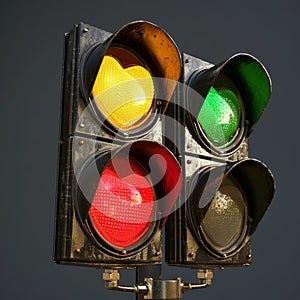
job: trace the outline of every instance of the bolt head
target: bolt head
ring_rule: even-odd
[[[198,279],[202,279],[211,280],[213,277],[213,272],[210,270],[199,270],[197,274]]]
[[[103,277],[102,275],[103,280],[108,281],[116,281],[120,280],[120,274],[117,272],[112,272],[112,273],[108,271],[107,271],[103,273]]]

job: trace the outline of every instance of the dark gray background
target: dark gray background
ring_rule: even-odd
[[[56,180],[57,143],[59,120],[60,84],[64,33],[81,20],[103,29],[113,32],[128,22],[139,19],[149,20],[164,28],[174,39],[181,51],[217,63],[237,52],[249,52],[261,59],[269,71],[273,81],[273,92],[270,103],[250,139],[250,155],[263,161],[273,170],[277,185],[276,197],[252,240],[254,263],[248,268],[230,269],[216,272],[213,286],[208,289],[185,294],[185,299],[256,299],[300,299],[299,279],[300,229],[299,222],[300,202],[298,190],[299,182],[299,126],[300,100],[299,95],[300,11],[299,0],[267,1],[260,0],[246,1],[141,1],[62,1],[43,1],[39,0],[19,1],[11,0],[1,5],[1,47],[0,64],[1,134],[0,139],[1,155],[0,298],[5,299],[107,299],[134,299],[133,295],[105,291],[99,270],[81,267],[59,266],[52,262],[52,257]],[[188,280],[194,279],[195,271],[177,268],[165,272],[167,278],[181,275]],[[128,275],[122,273],[123,279]]]

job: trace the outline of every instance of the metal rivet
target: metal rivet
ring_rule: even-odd
[[[84,123],[80,123],[79,125],[82,129],[83,127],[84,129],[85,125]]]
[[[121,253],[122,255],[126,255],[127,253],[127,251],[126,250],[122,250]]]
[[[250,255],[249,253],[247,256],[247,259],[251,259],[252,257],[251,253]]]
[[[189,159],[188,161],[187,159],[187,164],[191,164],[192,162],[193,161]]]
[[[84,141],[82,140],[81,141],[80,139],[79,144],[81,147],[84,143]]]
[[[192,258],[193,256],[194,258],[194,253],[192,252],[191,252],[187,255]]]
[[[77,248],[73,251],[77,254],[81,253],[80,252],[80,248]]]
[[[83,32],[85,32],[85,33],[89,31],[89,28],[85,28],[84,27]]]
[[[65,37],[67,37],[71,34],[68,32],[67,32],[65,33]]]
[[[155,254],[155,256],[160,256],[161,252],[160,254],[160,251],[157,251]]]
[[[186,62],[187,64],[191,62],[191,59],[189,58],[185,60],[185,64]]]

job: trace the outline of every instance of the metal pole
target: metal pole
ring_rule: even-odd
[[[161,269],[161,265],[159,264],[160,265],[146,266],[141,266],[136,268],[136,283],[137,285],[142,284],[144,283],[144,279],[147,278],[154,278],[152,279],[157,280],[161,279],[162,270]],[[142,294],[136,294],[136,300],[144,300],[144,295]]]

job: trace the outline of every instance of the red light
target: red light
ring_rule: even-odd
[[[91,220],[96,230],[102,238],[115,247],[126,248],[138,242],[147,232],[153,220],[154,210],[154,194],[152,185],[145,176],[145,172],[138,163],[131,159],[116,157],[107,164],[103,172],[93,199],[90,209],[90,214]]]

